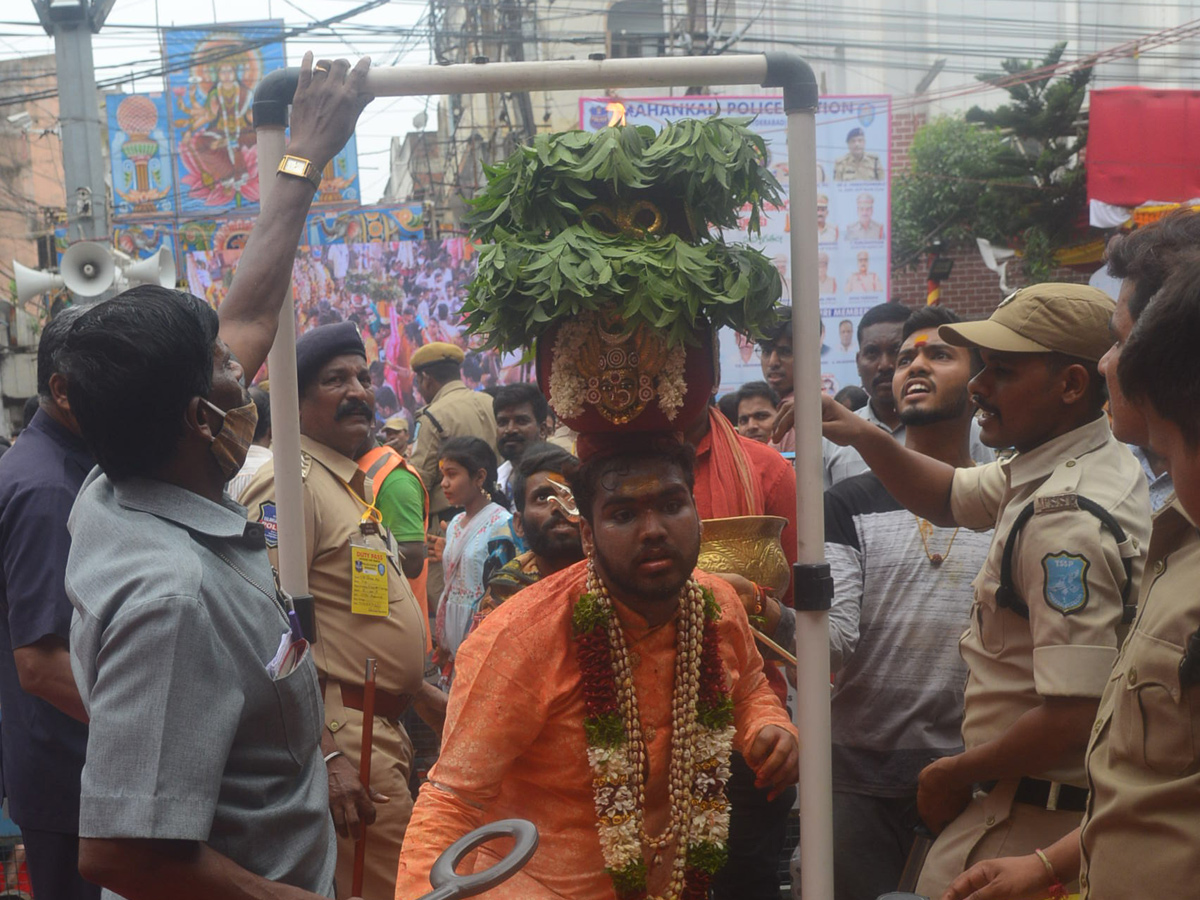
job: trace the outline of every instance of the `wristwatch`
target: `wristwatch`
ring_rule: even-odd
[[[322,179],[321,171],[309,160],[298,156],[284,155],[281,160],[277,170],[280,173],[308,180],[313,186],[314,190],[319,190]]]

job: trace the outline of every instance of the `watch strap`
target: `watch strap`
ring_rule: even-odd
[[[281,174],[304,178],[310,182],[315,190],[319,190],[322,178],[321,172],[312,161],[302,157],[287,154],[283,156],[277,170]],[[302,164],[303,170],[297,171]]]

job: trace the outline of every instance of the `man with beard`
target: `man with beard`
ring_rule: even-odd
[[[420,714],[438,721],[445,697],[423,680],[427,622],[404,574],[400,552],[374,501],[375,485],[356,462],[373,447],[374,397],[363,343],[353,322],[343,322],[306,331],[296,342],[306,546],[310,590],[315,602],[316,638],[315,657],[324,697],[323,749],[329,773],[330,805],[338,835],[337,877],[340,885],[350,885],[355,841],[363,824],[371,826],[367,850],[363,896],[372,900],[390,896],[400,848],[413,803],[408,785],[413,747],[399,719],[412,703]],[[263,525],[272,562],[277,564],[275,488],[273,461],[257,473],[241,498],[252,520]],[[363,788],[358,777],[363,729],[363,665],[368,656],[378,660],[370,791]]]
[[[496,422],[497,448],[502,459],[497,471],[497,482],[512,501],[516,499],[513,482],[517,463],[527,446],[536,441],[544,441],[552,431],[548,402],[536,385],[526,382],[500,386],[496,391],[493,400],[493,410]]]
[[[834,806],[835,890],[836,900],[871,900],[896,888],[915,835],[917,776],[930,760],[961,752],[962,688],[967,670],[956,648],[972,602],[971,582],[986,558],[991,533],[937,527],[905,510],[887,491],[877,476],[869,472],[842,481],[825,492],[826,554],[834,575],[835,595],[830,615],[831,660],[835,674],[832,702]],[[960,321],[954,313],[939,307],[918,307],[904,324],[894,380],[897,408],[905,428],[905,447],[958,467],[972,467],[968,440],[973,412],[966,384],[979,367],[977,354],[939,339],[937,327]],[[795,612],[768,598],[763,612],[767,627],[782,646],[795,647]]]
[[[836,679],[832,699],[835,877],[836,900],[871,900],[896,888],[915,835],[918,774],[929,761],[961,752],[962,699],[966,668],[956,648],[972,603],[971,583],[986,558],[991,533],[937,527],[909,512],[890,495],[877,476],[869,472],[840,482],[825,493],[826,556],[834,576],[835,594],[830,616],[831,660]],[[918,307],[905,321],[893,384],[906,447],[956,467],[972,467],[968,441],[973,411],[967,387],[979,357],[968,349],[949,345],[936,334],[939,325],[960,321],[951,311],[936,307]],[[778,636],[794,644],[794,613],[788,610]]]
[[[968,385],[982,417],[982,437],[990,446],[1017,448],[1013,459],[974,468],[959,468],[900,446],[828,398],[823,403],[824,433],[841,444],[854,444],[895,499],[936,526],[996,529],[987,559],[977,579],[969,629],[959,644],[969,672],[964,695],[963,753],[935,760],[919,774],[917,805],[921,818],[938,836],[921,872],[917,893],[936,898],[972,863],[1007,853],[1032,853],[1076,828],[1088,801],[1083,756],[1098,706],[1131,615],[1149,530],[1147,489],[1140,465],[1110,431],[1103,409],[1104,390],[1096,364],[1112,344],[1108,325],[1115,304],[1097,288],[1069,284],[1038,284],[1013,293],[986,321],[940,326],[938,336],[947,343],[978,348],[985,366]]]
[[[408,900],[430,890],[430,866],[444,848],[479,824],[515,816],[532,820],[542,836],[539,851],[521,872],[488,894],[498,900],[610,900],[615,889],[671,896],[705,896],[708,879],[723,857],[728,815],[722,793],[731,745],[743,751],[761,784],[777,792],[794,781],[798,757],[796,730],[766,683],[743,608],[727,584],[696,570],[701,529],[691,490],[693,452],[670,435],[624,434],[582,442],[585,462],[569,479],[582,519],[581,536],[590,558],[538,582],[491,614],[461,647],[442,752],[416,807],[396,886],[396,898]],[[496,850],[485,845],[469,866],[479,871],[497,861]]]
[[[744,437],[763,443],[768,443],[780,398],[770,386],[761,380],[745,383],[737,392],[736,414],[736,424],[738,432]]]
[[[559,447],[545,442],[530,444],[521,456],[512,485],[514,508],[511,528],[528,549],[488,576],[486,592],[480,603],[476,623],[514,594],[537,581],[581,560],[583,556],[577,519],[565,511],[573,501],[563,474],[579,466],[576,457]]]
[[[898,303],[884,303],[870,308],[860,320],[857,331],[859,348],[855,358],[862,385],[868,395],[868,403],[855,414],[890,434],[902,446],[905,441],[905,426],[897,411],[892,388],[896,359],[904,324],[910,313],[910,308]],[[849,477],[867,472],[869,468],[855,447],[838,445],[825,438],[822,445],[825,489]],[[979,425],[971,421],[971,458],[979,464],[994,460],[994,453],[979,440]],[[793,427],[790,402],[785,409],[782,404],[773,437],[776,441],[786,440]]]

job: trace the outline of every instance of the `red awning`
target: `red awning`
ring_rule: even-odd
[[[1092,90],[1090,97],[1089,132],[1086,153],[1087,187],[1088,198],[1119,206],[1135,207],[1149,200],[1183,202],[1200,196],[1200,91],[1147,89],[1132,87]]]

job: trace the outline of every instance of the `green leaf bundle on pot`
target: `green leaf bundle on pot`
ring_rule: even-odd
[[[781,205],[780,186],[765,166],[766,148],[762,138],[748,129],[749,119],[715,119],[675,121],[656,134],[652,128],[631,126],[540,135],[500,164],[484,168],[489,183],[474,200],[469,222],[474,236],[484,244],[464,308],[469,330],[487,336],[487,345],[509,351],[531,346],[556,323],[591,312],[614,315],[631,329],[641,324],[664,336],[668,345],[696,344],[696,328],[728,326],[757,338],[773,328],[783,284],[770,259],[748,246],[727,243],[710,229],[736,228],[744,214],[750,231],[757,234],[764,205]]]

